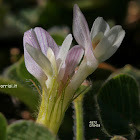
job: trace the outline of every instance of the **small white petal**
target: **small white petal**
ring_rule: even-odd
[[[56,75],[57,73],[57,68],[56,61],[54,53],[51,48],[48,48],[47,55],[47,57],[51,63],[55,72]]]
[[[114,44],[113,45],[117,47],[119,47],[123,40],[125,35],[125,31],[123,30],[122,29],[119,33],[117,38]]]
[[[103,37],[102,40],[101,40],[93,51],[96,58],[99,62],[102,62],[102,58],[106,53],[112,46],[108,40],[107,37]]]
[[[105,35],[101,32],[99,32],[94,38],[92,41],[92,45],[93,49],[94,50],[98,44],[102,39],[104,36]]]
[[[93,70],[95,66],[98,62],[98,61],[95,56],[93,52],[92,45],[91,47],[87,47],[86,51],[85,49],[85,54],[84,59],[86,60],[87,64],[87,68],[89,71],[93,71]]]
[[[93,51],[96,58],[101,62],[105,61],[106,60],[112,56],[116,51],[120,45],[125,35],[125,33],[121,26],[116,26],[114,27],[109,31],[110,32],[106,34],[96,47]]]
[[[116,52],[118,48],[115,46],[113,46],[109,48],[107,52],[103,55],[101,55],[103,56],[99,58],[99,61],[102,62],[108,59]]]
[[[46,56],[39,50],[35,48],[34,49],[31,45],[30,46],[27,42],[25,46],[27,51],[34,60],[42,69],[44,73],[48,76],[52,76],[53,74],[53,70],[50,62]]]
[[[117,39],[113,46],[109,48],[102,58],[101,60],[102,62],[108,59],[116,52],[123,40],[125,35],[125,31],[123,29],[119,34]]]
[[[98,33],[103,32],[101,33],[106,34],[110,29],[109,25],[108,24],[102,17],[98,17],[98,19],[97,17],[93,24],[90,35],[91,39],[92,40]]]
[[[60,69],[64,62],[68,53],[68,51],[71,45],[72,41],[72,39],[73,39],[71,34],[69,34],[65,39],[59,51],[57,58],[57,63],[58,71],[59,73]]]
[[[109,32],[108,31],[106,35],[105,33],[105,35],[110,43],[111,45],[115,45],[114,44],[117,40],[119,36],[120,32],[124,31],[123,30],[121,26],[119,25],[115,25],[117,26],[112,27],[110,31]]]

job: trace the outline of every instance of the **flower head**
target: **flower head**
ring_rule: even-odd
[[[84,52],[82,48],[78,45],[70,49],[71,44],[72,40],[72,35],[70,34],[66,37],[61,47],[58,46],[48,32],[43,29],[39,27],[34,28],[36,29],[32,29],[24,33],[24,50],[25,64],[27,68],[27,69],[32,75],[38,79],[38,80],[42,85],[46,83],[46,87],[48,83],[52,76],[54,79],[55,77],[58,82],[65,81],[72,76],[76,67],[79,63],[82,57]]]

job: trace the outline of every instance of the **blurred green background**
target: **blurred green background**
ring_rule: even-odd
[[[0,0],[0,73],[2,73],[9,65],[13,64],[19,60],[23,54],[23,36],[24,32],[31,28],[38,26],[42,27],[54,35],[54,40],[55,38],[60,46],[64,36],[70,32],[72,32],[73,4],[78,4],[85,16],[89,25],[90,29],[95,19],[99,16],[103,17],[111,26],[118,24],[122,25],[126,32],[126,35],[122,44],[118,51],[106,62],[117,68],[121,68],[127,64],[130,64],[135,67],[140,68],[140,19],[140,0],[19,0]],[[21,119],[34,119],[30,115],[27,107],[16,99],[4,94],[0,94],[0,111],[4,114],[7,119],[9,124],[16,120]],[[61,129],[59,133],[60,139],[65,140],[72,140],[74,135],[72,131],[73,129],[73,122],[72,118],[73,114],[73,110],[71,107],[67,112]],[[97,130],[93,130],[96,128],[92,128],[87,130],[95,133],[95,137],[99,138],[103,138],[105,140],[106,136],[97,127]],[[93,113],[93,120],[97,120],[97,115]],[[90,136],[86,136],[87,140],[91,138]],[[87,121],[86,123],[87,127],[89,126]],[[58,34],[59,38],[56,38]]]

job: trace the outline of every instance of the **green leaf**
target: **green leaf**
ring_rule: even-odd
[[[1,76],[5,78],[14,80],[19,81],[21,81],[18,76],[16,70],[18,63],[19,62],[15,63],[7,68],[5,70]]]
[[[25,66],[24,57],[20,57],[22,58],[18,61],[16,68],[16,71],[17,75],[21,81],[22,80],[24,83],[25,81],[25,84],[30,86],[30,83],[28,82],[26,82],[30,80],[30,79],[35,82],[35,83],[38,87],[40,85],[36,78],[30,74],[27,70]]]
[[[2,76],[9,79],[15,80],[21,83],[29,86],[30,88],[31,82],[29,82],[29,79],[33,80],[36,84],[37,85],[39,85],[39,83],[27,70],[25,66],[24,57],[21,57],[21,59],[19,61],[12,65],[7,68],[4,72]]]
[[[6,140],[6,134],[7,126],[7,122],[5,118],[1,112],[0,114],[0,140]]]
[[[117,71],[117,72],[114,73],[114,75],[118,74],[123,73],[131,75],[137,80],[139,85],[140,85],[140,70],[130,65],[127,65],[125,66]]]
[[[46,128],[41,125],[35,123],[31,121],[17,121],[17,122],[9,126],[7,130],[7,140],[55,140],[55,137],[46,129],[48,128]]]
[[[97,100],[99,108],[98,112],[100,121],[105,133],[110,136],[111,135],[126,135],[130,134],[131,124],[137,124],[140,122],[138,116],[140,116],[139,95],[138,87],[135,79],[132,77],[128,75],[124,74],[119,74],[119,75],[112,77],[114,78],[109,78],[100,90],[97,96]]]
[[[39,94],[33,90],[33,89],[26,86],[25,85],[18,82],[14,80],[8,79],[1,77],[0,78],[0,92],[9,94],[10,95],[16,97],[23,102],[32,110],[36,110],[38,106],[39,96]],[[4,87],[1,85],[9,85],[9,88],[8,86]],[[16,87],[15,85],[17,85],[17,89]]]
[[[84,109],[84,126],[86,131],[85,132],[85,136],[86,138],[84,139],[90,139],[97,138],[104,139],[105,136],[103,134],[100,128],[89,127],[89,122],[92,121],[97,121],[98,125],[100,123],[97,115],[96,109],[97,107],[95,98],[99,90],[104,82],[116,69],[110,65],[106,63],[102,63],[96,70],[89,78],[92,83],[92,86],[88,93],[85,94],[84,97],[83,105]]]
[[[26,79],[30,79],[34,77],[27,71],[27,70],[25,66],[24,59],[24,57],[23,57],[18,61],[16,71],[19,78],[24,80],[25,82]]]
[[[3,85],[13,85],[13,87],[16,83],[17,87],[18,88],[10,88],[8,87],[4,88],[0,88],[0,91],[3,93],[9,94],[11,96],[17,97],[18,99],[24,103],[33,111],[35,111],[37,109],[40,97],[39,98],[39,93],[38,93],[36,88],[33,85],[32,87],[33,83],[29,80],[32,80],[37,87],[39,87],[39,83],[27,70],[25,66],[24,60],[23,56],[19,61],[12,65],[7,68],[4,72],[2,76],[0,76],[0,84]]]

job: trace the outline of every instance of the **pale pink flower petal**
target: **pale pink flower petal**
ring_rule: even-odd
[[[42,52],[43,52],[44,55],[47,55],[47,49],[50,47],[53,51],[55,55],[55,57],[58,53],[59,48],[58,47],[54,40],[53,39],[49,34],[47,31],[40,27],[36,27],[34,30],[36,34],[38,41],[39,44]]]
[[[88,25],[84,16],[81,11],[77,5],[74,5],[74,9],[73,13],[74,11],[73,20],[73,32],[75,39],[79,45],[81,45],[83,47],[87,47],[87,44],[89,44],[90,38]]]
[[[34,31],[32,29],[24,33],[23,41],[24,49],[24,58],[26,67],[30,74],[31,73],[41,84],[41,81],[48,79],[47,78],[46,76],[39,65],[35,62],[31,56],[30,56],[25,47],[26,42],[27,43],[31,45],[35,48],[41,49],[40,48],[40,47],[37,41]]]
[[[66,61],[66,66],[64,78],[65,81],[72,76],[73,73],[74,75],[75,69],[80,62],[83,56],[84,52],[84,51],[81,46],[77,45],[72,48],[70,50],[67,56]]]
[[[74,5],[74,11],[73,26],[73,32],[75,39],[79,45],[83,47],[85,50],[85,58],[87,61],[88,66],[87,64],[87,66],[92,67],[97,60],[96,59],[93,53],[93,51],[90,35],[88,25],[86,20],[83,14],[80,9],[77,5]]]

